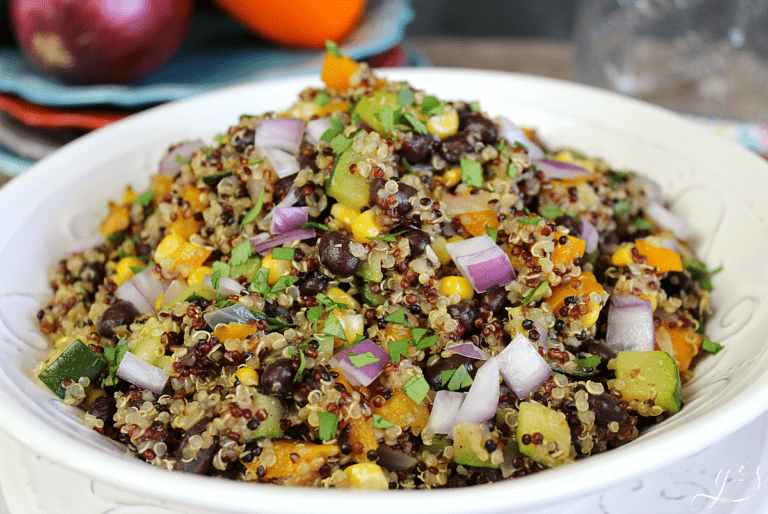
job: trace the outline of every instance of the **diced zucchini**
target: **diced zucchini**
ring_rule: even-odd
[[[38,378],[58,396],[64,399],[65,389],[62,385],[63,379],[70,379],[76,382],[82,377],[86,377],[93,382],[100,375],[107,365],[102,356],[92,350],[85,344],[78,339],[73,342],[52,362],[39,374]]]
[[[571,436],[570,430],[564,414],[543,405],[531,402],[521,402],[519,406],[519,413],[516,437],[520,453],[547,467],[554,467],[571,460],[570,454]],[[543,436],[539,444],[534,443],[539,433]],[[522,441],[527,440],[529,436],[531,441],[526,444]]]
[[[378,113],[387,107],[395,109],[400,107],[397,102],[397,95],[393,93],[388,93],[377,91],[370,96],[363,96],[355,105],[353,109],[353,114],[357,113],[362,121],[380,134],[384,134],[384,128],[382,123],[376,115]]]
[[[202,178],[203,182],[210,187],[215,188],[222,179],[230,176],[234,173],[230,170],[215,174],[204,176]]]
[[[158,365],[158,361],[164,352],[164,347],[162,343],[161,336],[154,336],[150,334],[143,334],[136,339],[131,340],[129,343],[129,348],[132,353],[146,362],[152,365]]]
[[[361,261],[356,270],[355,275],[371,282],[381,283],[383,279],[383,273],[381,269],[381,263],[380,259],[374,257],[374,255],[369,255],[368,259]]]
[[[350,166],[354,163],[364,161],[365,157],[349,148],[342,153],[336,161],[333,170],[326,186],[326,194],[346,206],[358,211],[369,205],[369,192],[370,186],[368,180],[359,174],[350,172]]]
[[[242,276],[245,276],[250,283],[256,274],[256,273],[261,266],[262,260],[260,256],[253,256],[244,263],[236,266],[231,266],[229,274],[229,277],[236,280]]]
[[[252,433],[252,440],[265,438],[280,439],[283,435],[283,431],[280,427],[280,421],[283,416],[283,408],[280,399],[254,392],[254,399],[255,409],[254,413],[262,409],[267,413],[267,417]]]
[[[190,285],[180,294],[175,298],[163,304],[160,310],[166,310],[171,308],[180,302],[190,302],[196,300],[211,300],[216,297],[216,293],[210,289],[200,284],[196,283]]]
[[[490,432],[484,423],[461,422],[453,428],[453,441],[455,461],[459,464],[478,467],[499,468],[490,462],[490,455],[484,448],[484,442],[490,437]],[[475,443],[474,448],[472,443],[474,439]]]
[[[650,406],[658,406],[671,413],[676,413],[680,411],[682,403],[682,391],[678,368],[673,358],[664,351],[623,351],[618,353],[615,362],[615,376],[614,387],[621,392],[623,400],[630,402],[630,408],[637,408],[638,403]],[[644,409],[639,409],[639,413],[643,414]]]
[[[385,303],[387,299],[386,297],[380,294],[372,292],[371,285],[369,282],[365,282],[361,289],[361,293],[363,300],[364,304],[369,305],[376,307]]]

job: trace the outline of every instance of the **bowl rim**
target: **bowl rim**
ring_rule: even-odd
[[[366,512],[389,512],[398,509],[428,513],[444,512],[447,506],[476,506],[478,488],[441,489],[439,494],[426,491],[365,492],[278,487],[232,481],[215,481],[207,477],[168,472],[139,461],[95,450],[77,441],[61,444],[53,427],[35,424],[33,419],[25,415],[18,397],[4,393],[0,397],[0,428],[32,451],[85,476],[127,491],[192,507],[231,512],[252,511],[255,495],[265,512],[310,511],[321,513]],[[563,467],[513,480],[483,486],[483,508],[489,511],[508,511],[511,507],[522,508],[552,504],[614,485],[695,453],[742,427],[767,409],[768,384],[754,383],[727,405],[712,409],[685,423],[685,431],[679,427],[663,433],[649,434],[627,445]],[[267,87],[290,87],[296,92],[310,86],[306,75],[239,85],[154,107],[81,137],[40,161],[0,189],[0,215],[8,225],[0,234],[0,249],[21,225],[21,221],[4,216],[25,192],[37,190],[41,180],[45,183],[43,195],[75,180],[55,173],[56,164],[94,145],[107,142],[132,126],[147,126],[178,109]],[[575,92],[580,98],[643,114],[712,148],[718,149],[745,166],[768,168],[768,164],[747,149],[707,131],[676,113],[629,97],[573,82],[509,72],[453,68],[393,68],[381,73],[388,78],[410,80],[419,88],[422,77],[473,78],[477,80],[516,81],[534,88]],[[571,479],[574,472],[601,477],[595,484],[574,483]],[[613,462],[626,455],[633,465],[616,467]],[[22,211],[28,216],[35,212],[37,205],[31,201]],[[654,459],[636,458],[645,452],[652,452]],[[680,445],[683,432],[685,445]],[[0,373],[6,373],[0,364]]]

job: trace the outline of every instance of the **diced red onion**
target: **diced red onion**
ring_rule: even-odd
[[[675,236],[682,240],[687,239],[692,233],[692,229],[685,219],[669,210],[658,203],[650,203],[645,210],[646,214],[652,218],[657,223],[664,228],[672,231]]]
[[[597,249],[599,238],[599,233],[592,223],[587,220],[585,216],[581,218],[580,236],[585,242],[585,252],[590,253]]]
[[[266,239],[260,234],[251,239],[251,242],[256,252],[262,255],[269,253],[274,247],[282,245],[289,242],[311,238],[316,236],[316,233],[314,229],[298,229],[268,238]]]
[[[481,349],[471,342],[456,343],[458,344],[447,345],[445,349],[460,355],[479,360],[487,360],[490,356],[488,353]]]
[[[298,188],[294,185],[292,185],[285,197],[277,204],[274,207],[264,218],[265,221],[270,221],[274,215],[275,210],[280,209],[291,207],[295,205],[298,201],[300,197],[300,192]]]
[[[215,291],[225,296],[234,295],[239,295],[244,288],[240,283],[233,279],[228,277],[223,276],[219,278],[219,287]],[[203,277],[202,285],[210,290],[214,290],[210,274]]]
[[[523,130],[518,127],[508,118],[504,116],[499,116],[500,121],[501,135],[503,137],[511,144],[518,142],[524,145],[528,150],[528,154],[533,161],[537,161],[544,158],[545,155],[543,150],[536,144],[530,140]]]
[[[523,334],[518,334],[497,357],[500,363],[500,371],[505,382],[512,390],[519,399],[523,399],[544,382],[552,375],[552,369],[544,358],[540,355],[536,346]]]
[[[164,295],[163,304],[166,304],[171,301],[175,299],[180,295],[186,290],[188,286],[185,280],[181,279],[176,279],[171,282],[166,289]]]
[[[376,450],[378,457],[377,463],[388,470],[400,470],[404,471],[413,467],[418,463],[417,459],[400,451],[391,448],[384,444],[380,444]]]
[[[297,158],[293,155],[282,150],[273,148],[262,149],[265,156],[270,162],[275,172],[281,179],[292,175],[298,172],[300,168]]]
[[[303,120],[295,118],[276,118],[263,120],[256,126],[254,141],[254,147],[260,149],[278,149],[293,155],[297,155],[303,138],[305,124]]]
[[[248,324],[252,321],[258,319],[254,315],[248,308],[241,304],[239,303],[204,314],[204,319],[212,329],[213,328],[220,324],[239,323],[237,324]]]
[[[436,434],[450,434],[455,424],[454,421],[458,412],[464,401],[466,393],[445,390],[441,390],[436,393],[431,410],[430,417],[425,429],[430,432]]]
[[[299,229],[308,222],[309,218],[308,207],[286,207],[276,208],[271,211],[272,216],[270,232],[274,234],[281,234]]]
[[[141,314],[154,312],[157,299],[165,293],[168,284],[154,275],[151,265],[140,272],[134,275],[131,279],[124,282],[119,286],[115,293],[118,298],[129,301],[133,304]]]
[[[446,244],[446,248],[462,275],[469,280],[476,292],[482,293],[495,286],[504,286],[510,283],[514,276],[514,270],[507,254],[486,234],[460,241]]]
[[[328,118],[318,118],[307,122],[305,136],[308,142],[316,146],[321,140],[322,135],[328,130],[332,128],[331,124]]]
[[[161,394],[169,378],[169,374],[163,369],[148,363],[130,352],[126,352],[123,357],[116,373],[118,377],[143,389],[149,390],[156,394]]]
[[[500,390],[499,376],[500,370],[499,358],[491,357],[478,370],[466,397],[454,419],[454,426],[459,423],[464,422],[482,423],[492,418],[496,413],[498,405]]]
[[[650,301],[629,294],[613,294],[611,298],[608,314],[606,340],[606,346],[617,352],[628,350],[637,351],[653,351],[655,342],[655,332],[652,307]]]
[[[546,177],[552,179],[570,179],[582,177],[590,173],[588,170],[580,166],[570,163],[548,159],[542,159],[537,162],[536,165],[537,170],[543,172]]]
[[[172,177],[181,171],[182,161],[189,161],[195,153],[205,147],[205,143],[199,139],[183,143],[171,149],[162,159],[159,165],[159,174],[165,176]]]
[[[389,354],[377,344],[369,339],[366,339],[354,345],[353,345],[342,351],[335,354],[330,361],[332,366],[338,367],[342,372],[344,376],[351,385],[356,386],[360,385],[367,386],[375,380],[383,371],[385,366],[390,360]],[[379,360],[358,368],[350,360],[350,354],[355,355],[363,354],[370,352]]]

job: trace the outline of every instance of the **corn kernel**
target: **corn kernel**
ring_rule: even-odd
[[[461,178],[461,168],[451,168],[453,169],[446,170],[443,175],[440,179],[448,188],[452,187],[456,185],[460,182]]]
[[[154,309],[155,307],[155,311],[160,311],[164,301],[165,295],[160,295],[155,302]]]
[[[280,277],[289,273],[292,267],[292,261],[287,260],[273,259],[271,252],[262,259],[261,267],[269,270],[268,281],[269,285],[274,285]]]
[[[331,209],[331,215],[341,222],[345,228],[350,229],[356,217],[361,214],[357,211],[340,203],[335,203]]]
[[[348,293],[337,287],[332,287],[327,290],[325,295],[335,302],[345,304],[350,308],[355,310],[359,313],[362,309],[360,303],[353,297]]]
[[[389,484],[382,468],[377,464],[369,462],[364,462],[348,466],[344,471],[348,478],[353,488],[357,489],[374,490],[388,490]]]
[[[253,369],[249,367],[240,367],[236,372],[236,378],[243,384],[247,386],[258,385],[258,376],[257,372]]]
[[[365,329],[365,325],[363,315],[350,309],[346,309],[341,315],[338,310],[334,310],[334,314],[336,314],[343,328],[347,342],[352,342],[359,336],[364,335]]]
[[[474,295],[474,290],[469,280],[461,276],[448,276],[442,278],[440,282],[439,289],[442,294],[449,296],[454,293],[459,295],[462,300],[472,299]]]
[[[630,244],[622,247],[615,251],[611,258],[612,264],[616,266],[628,266],[633,262],[632,257],[632,250],[634,245]]]
[[[129,186],[126,190],[124,194],[123,201],[123,205],[129,205],[133,203],[139,195]]]
[[[457,111],[454,109],[447,110],[442,114],[431,116],[426,124],[427,130],[432,133],[437,134],[439,137],[444,138],[453,135],[458,131],[459,123],[459,119]]]
[[[445,246],[447,242],[445,238],[441,236],[436,236],[432,245],[432,248],[441,264],[445,265],[451,262],[451,257],[447,250]]]
[[[351,229],[355,240],[361,243],[370,243],[370,238],[377,237],[381,234],[382,228],[376,221],[376,214],[374,210],[370,209],[357,216],[352,223]]]
[[[645,294],[641,295],[638,295],[639,297],[650,301],[652,309],[652,311],[655,311],[657,306],[657,296],[654,294]]]
[[[131,279],[134,275],[134,273],[131,268],[142,267],[146,266],[146,262],[134,257],[125,257],[119,261],[117,265],[117,276],[113,279],[118,286],[124,282]]]
[[[590,327],[595,324],[600,315],[601,309],[600,305],[590,301],[589,305],[589,309],[586,314],[581,316],[582,328],[586,329]]]
[[[456,242],[462,241],[465,239],[461,236],[459,235],[455,235],[451,237],[450,237],[447,241],[451,243]]]
[[[189,275],[188,280],[189,285],[194,284],[202,284],[204,276],[212,273],[212,268],[208,266],[199,266]]]
[[[314,116],[323,116],[324,112],[323,108],[319,105],[313,102],[305,101],[300,101],[291,106],[289,109],[282,114],[283,117],[294,118],[300,118],[308,122]]]

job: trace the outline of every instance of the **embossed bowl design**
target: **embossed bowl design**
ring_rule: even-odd
[[[47,270],[66,252],[84,246],[106,210],[106,201],[118,197],[128,183],[141,192],[169,144],[186,139],[211,137],[236,122],[240,114],[286,109],[304,87],[320,84],[316,78],[293,78],[236,87],[148,110],[76,140],[0,189],[0,428],[37,453],[99,482],[153,502],[189,511],[282,513],[501,512],[551,507],[633,478],[689,455],[732,433],[768,407],[768,164],[741,147],[709,133],[676,114],[616,95],[579,85],[535,77],[484,71],[427,69],[386,71],[386,75],[447,99],[479,100],[483,109],[492,115],[505,114],[520,125],[535,128],[550,147],[568,146],[607,160],[614,168],[642,171],[660,182],[673,210],[686,216],[693,226],[698,254],[710,268],[724,267],[714,278],[714,316],[706,328],[711,338],[726,348],[717,355],[704,357],[684,389],[685,406],[682,411],[626,446],[565,466],[523,478],[475,488],[433,491],[392,491],[360,494],[352,491],[295,489],[222,480],[160,470],[124,454],[121,448],[80,424],[80,411],[65,406],[30,374],[35,361],[42,356],[46,343],[36,329],[35,315],[48,290]]]

